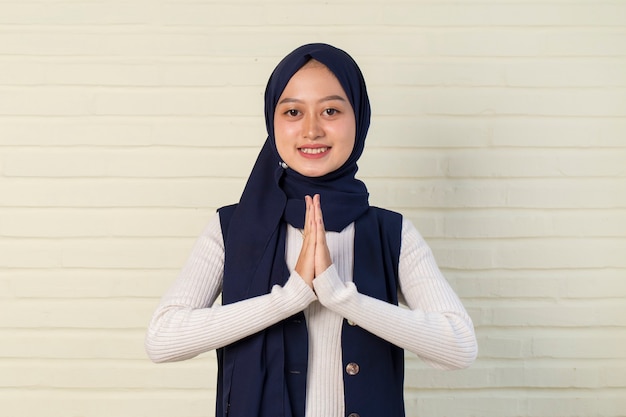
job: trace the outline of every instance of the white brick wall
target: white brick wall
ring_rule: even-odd
[[[626,411],[626,1],[412,1],[408,0],[336,1],[150,1],[146,0],[38,1],[0,0],[0,415],[10,417],[212,417],[215,373],[213,353],[179,364],[153,365],[143,354],[144,329],[159,298],[185,260],[195,238],[216,207],[236,201],[264,135],[262,97],[265,81],[280,57],[303,42],[326,41],[348,50],[360,63],[369,85],[375,118],[360,173],[370,187],[372,203],[402,211],[415,222],[433,248],[440,265],[474,318],[480,345],[480,356],[473,368],[458,372],[435,372],[408,355],[406,385],[408,416],[453,417],[624,417]]]

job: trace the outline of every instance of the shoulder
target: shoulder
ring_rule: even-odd
[[[398,212],[383,208],[374,206],[371,206],[370,209],[375,213],[378,218],[388,222],[393,222],[401,227],[401,231],[403,236],[408,235],[419,235],[418,231],[411,220]]]
[[[432,249],[420,232],[411,220],[405,217],[402,223],[401,242],[402,240],[401,249],[401,258],[416,256],[420,258],[424,256],[432,254]]]
[[[371,210],[380,216],[401,217],[403,215],[399,213],[391,210],[375,206],[370,206],[370,210]]]
[[[218,208],[217,213],[218,213],[219,221],[223,236],[224,236],[224,241],[227,234],[229,224],[234,212],[238,205],[236,204],[229,205]]]
[[[392,227],[401,237],[402,247],[403,251],[407,246],[415,248],[427,248],[428,246],[424,239],[412,221],[398,212],[378,207],[371,206],[371,208],[378,218],[385,229]]]
[[[401,228],[403,221],[403,217],[400,213],[386,209],[374,206],[370,206],[370,213],[373,213],[381,224],[383,225],[383,228]]]
[[[238,205],[239,204],[233,204],[229,205],[223,206],[217,209],[217,213],[221,216],[219,217],[225,219],[228,218],[228,219],[231,217]]]

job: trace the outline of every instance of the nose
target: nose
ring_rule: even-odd
[[[309,113],[309,114],[305,116],[304,120],[303,131],[304,137],[311,140],[314,140],[322,136],[323,136],[323,129],[319,119],[317,115]]]

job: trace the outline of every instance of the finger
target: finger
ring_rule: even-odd
[[[316,276],[324,272],[332,263],[332,261],[326,239],[325,229],[321,207],[321,199],[319,195],[315,195],[313,201],[314,201],[314,205],[316,221],[316,230],[315,253],[315,274]]]
[[[316,235],[315,230],[315,216],[313,200],[310,196],[305,196],[304,200],[306,209],[305,211],[304,224],[304,228],[302,231],[302,248],[298,257],[295,268],[296,271],[308,285],[312,287],[313,278],[315,278],[315,239]]]
[[[317,236],[316,237],[316,242],[321,242],[325,243],[325,229],[322,211],[321,206],[321,198],[317,193],[313,198],[313,208],[315,220],[315,227]]]
[[[313,200],[308,194],[305,198],[305,208],[306,206],[305,215],[305,219],[303,232],[303,236],[309,237],[315,235],[311,232],[314,230],[315,217]]]
[[[308,285],[312,287],[312,280],[314,279],[315,265],[315,238],[314,215],[313,199],[309,196],[305,196],[305,217],[304,228],[302,231],[302,237],[303,241],[301,250],[296,264],[295,269]]]
[[[320,230],[322,232],[322,236],[325,240],[324,234],[325,230],[322,211],[321,206],[321,198],[319,194],[316,194],[313,199],[313,205],[315,217],[316,229],[319,233]]]

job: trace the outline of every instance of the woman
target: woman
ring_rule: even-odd
[[[397,213],[369,206],[366,185],[355,178],[358,160],[363,151],[370,120],[370,107],[364,79],[355,61],[343,51],[324,43],[300,46],[282,60],[271,75],[265,92],[265,116],[268,135],[238,204],[221,208],[201,235],[178,279],[164,296],[151,321],[146,340],[146,350],[154,362],[181,361],[217,348],[218,358],[217,416],[328,417],[404,416],[403,385],[405,348],[436,368],[455,369],[469,366],[476,357],[477,347],[472,323],[461,303],[439,271],[431,251],[410,221]],[[213,304],[221,292],[222,305]]]

